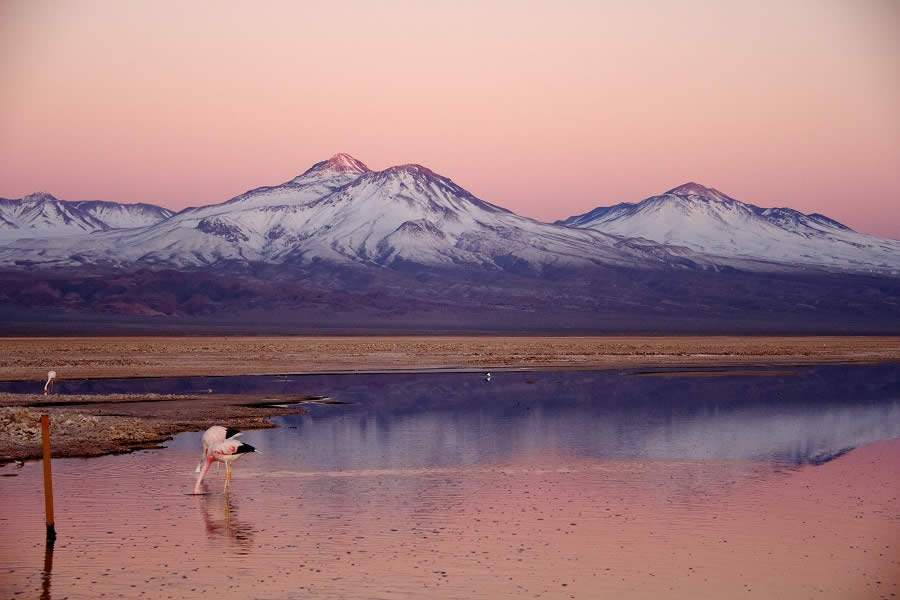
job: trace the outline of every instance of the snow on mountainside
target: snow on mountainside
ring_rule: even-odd
[[[254,189],[222,204],[188,209],[163,222],[144,229],[102,232],[74,242],[19,244],[14,251],[0,249],[0,264],[72,265],[90,263],[120,265],[137,263],[194,266],[226,261],[361,264],[384,266],[413,263],[423,265],[476,265],[515,270],[538,270],[550,266],[569,267],[596,264],[649,268],[667,265],[692,266],[698,258],[683,249],[668,250],[653,242],[634,242],[606,234],[537,222],[481,200],[448,179],[418,165],[402,165],[375,172],[346,154],[339,154],[281,185]]]
[[[156,224],[169,218],[176,213],[168,209],[154,205],[144,203],[126,204],[107,201],[72,201],[68,203],[105,223],[108,227],[114,229],[144,227]]]
[[[70,204],[58,200],[48,193],[35,193],[18,200],[12,199],[0,199],[0,239],[13,239],[29,237],[52,237],[99,231],[109,228],[102,221]]]
[[[710,256],[719,264],[730,264],[755,270],[789,267],[809,267],[849,271],[900,274],[900,241],[878,238],[856,232],[842,224],[820,214],[807,214],[788,208],[763,208],[736,200],[718,191],[692,182],[637,203],[625,203],[604,207],[557,222],[562,225],[589,229],[630,238],[642,238],[663,244],[683,246]]]
[[[100,201],[62,201],[47,193],[35,193],[20,199],[10,199],[0,198],[0,241],[9,241],[26,238],[50,238],[79,235],[119,228],[149,226],[171,217],[172,211],[150,204],[124,204]]]

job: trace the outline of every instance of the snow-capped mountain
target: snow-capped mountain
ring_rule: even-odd
[[[281,185],[254,189],[222,204],[188,209],[155,225],[140,229],[108,231],[77,240],[35,242],[0,251],[0,264],[40,264],[60,266],[89,263],[109,265],[146,264],[197,266],[228,261],[308,264],[316,262],[385,266],[406,264],[459,266],[476,265],[507,270],[539,270],[553,266],[619,265],[646,268],[669,266],[695,266],[704,260],[681,248],[669,250],[654,242],[625,240],[615,235],[537,222],[481,200],[448,179],[420,165],[402,165],[375,172],[347,154],[339,154]]]
[[[172,216],[173,212],[161,207],[147,204],[125,204],[101,201],[62,201],[47,193],[35,193],[20,199],[10,199],[0,198],[0,241],[9,241],[27,238],[36,238],[40,239],[73,236],[126,227],[143,227],[155,224]]]
[[[736,200],[716,190],[691,182],[637,203],[625,203],[604,207],[557,222],[562,225],[591,229],[629,238],[641,238],[667,245],[682,246],[709,256],[718,264],[728,264],[752,270],[766,270],[803,267],[869,273],[900,274],[900,241],[879,238],[859,233],[834,220],[819,214],[807,214],[788,208],[763,208]]]
[[[802,213],[788,208],[760,208],[692,182],[641,202],[604,207],[552,224],[535,221],[479,199],[449,179],[419,165],[399,165],[375,172],[348,154],[338,154],[280,185],[256,188],[223,203],[188,209],[176,214],[156,206],[93,202],[64,202],[42,193],[19,200],[0,200],[0,266],[169,266],[182,268],[225,263],[325,264],[403,267],[409,264],[446,267],[475,266],[506,271],[539,273],[549,268],[611,267],[716,269],[727,266],[747,271],[800,270],[867,273],[896,276],[900,273],[900,241],[881,239],[859,233],[823,215]]]

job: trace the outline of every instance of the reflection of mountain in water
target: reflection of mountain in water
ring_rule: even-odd
[[[759,407],[754,410],[743,410],[728,414],[708,414],[698,415],[689,421],[678,421],[654,427],[636,440],[635,455],[663,458],[771,459],[800,464],[821,464],[838,457],[858,446],[885,439],[900,437],[900,411],[895,401],[881,405],[817,408],[808,406],[804,411],[789,410],[783,411],[773,407]]]
[[[884,439],[900,437],[900,398],[897,366],[823,367],[797,369],[795,375],[765,376],[651,378],[609,373],[507,373],[487,384],[472,375],[378,376],[363,386],[360,382],[322,390],[357,403],[347,407],[315,407],[308,416],[287,419],[300,430],[283,430],[274,437],[278,444],[301,444],[304,464],[321,468],[363,468],[375,465],[401,467],[467,464],[495,460],[514,455],[567,452],[596,457],[707,460],[751,459],[802,464],[821,464],[838,457],[853,448]]]
[[[834,451],[818,455],[812,456],[805,460],[805,464],[812,464],[818,466],[836,459],[848,453],[854,449],[853,447],[849,447],[836,451]],[[798,464],[804,464],[804,461],[798,461]]]
[[[342,415],[334,408],[333,415],[287,419],[300,425],[304,463],[316,462],[320,468],[344,468],[383,465],[397,467],[469,464],[516,454],[537,454],[544,451],[569,451],[594,457],[673,459],[747,459],[797,463],[822,464],[852,448],[883,439],[900,437],[900,410],[896,401],[882,405],[783,411],[775,407],[760,407],[754,410],[697,412],[687,415],[663,415],[650,419],[625,410],[593,411],[582,405],[563,407],[532,406],[519,413],[488,407],[471,407],[466,410]],[[350,458],[351,464],[335,464],[336,448],[342,448],[341,456]],[[291,443],[280,436],[279,442]]]

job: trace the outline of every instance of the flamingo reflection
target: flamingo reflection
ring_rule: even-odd
[[[255,530],[251,525],[237,518],[237,505],[232,498],[230,493],[226,492],[220,496],[207,495],[199,497],[201,512],[208,537],[212,540],[222,539],[237,546],[240,554],[247,554],[252,547]]]

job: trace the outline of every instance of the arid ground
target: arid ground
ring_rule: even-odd
[[[42,380],[52,368],[63,378],[128,377],[302,373],[340,371],[523,369],[578,369],[728,366],[879,362],[900,360],[900,337],[510,337],[126,337],[0,338],[0,380]]]

